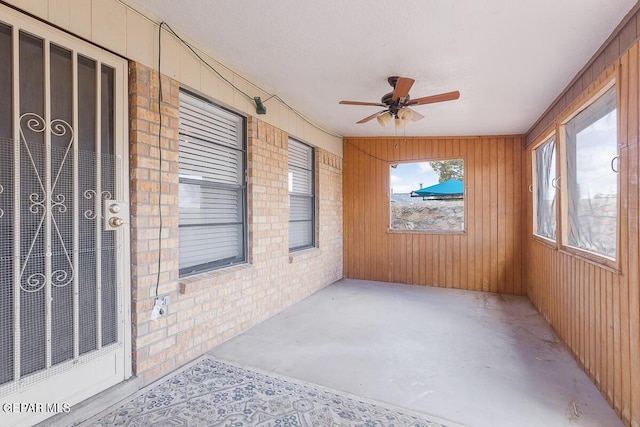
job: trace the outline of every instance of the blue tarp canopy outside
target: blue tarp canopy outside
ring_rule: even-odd
[[[464,186],[462,181],[453,179],[451,179],[438,184],[437,184],[414,191],[411,194],[412,197],[446,197],[463,196],[464,192]]]

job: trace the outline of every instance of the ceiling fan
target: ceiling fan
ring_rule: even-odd
[[[357,124],[365,123],[376,117],[380,125],[386,126],[393,117],[397,126],[401,126],[405,124],[410,120],[417,121],[425,117],[424,116],[410,108],[414,106],[447,101],[459,99],[460,95],[459,91],[455,91],[414,99],[410,99],[409,92],[415,80],[407,77],[392,76],[388,78],[389,84],[394,88],[393,92],[388,93],[383,96],[380,102],[340,101],[339,104],[350,105],[375,106],[385,107],[385,109],[377,112],[358,121]]]

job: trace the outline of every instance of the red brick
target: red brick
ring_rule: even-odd
[[[253,264],[230,267],[180,279],[178,274],[179,244],[178,128],[179,124],[179,83],[163,75],[162,132],[162,194],[160,198],[157,101],[158,77],[154,71],[140,64],[130,63],[130,106],[131,116],[130,139],[131,197],[132,277],[134,348],[134,371],[147,383],[189,361],[223,341],[250,327],[338,279],[342,275],[341,158],[322,150],[316,149],[318,221],[318,241],[324,250],[312,250],[294,254],[290,265],[288,247],[287,136],[285,132],[255,118],[248,117],[248,212],[249,258]],[[161,259],[159,293],[170,296],[171,301],[166,314],[154,322],[149,320],[156,290],[159,255]],[[163,222],[162,241],[158,242],[160,201],[162,205]],[[159,243],[163,250],[158,254]]]

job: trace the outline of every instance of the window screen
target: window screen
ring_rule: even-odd
[[[535,156],[536,178],[535,186],[536,204],[535,234],[556,241],[556,150],[555,137],[552,137],[547,140],[535,150]]]
[[[616,94],[615,86],[566,124],[566,158],[568,202],[568,218],[567,243],[571,246],[615,259],[616,255],[617,223],[617,201],[618,185],[615,163],[617,159],[617,137]]]
[[[314,195],[314,165],[313,148],[295,140],[289,139],[288,159],[289,173],[289,202],[290,206],[289,219],[289,250],[293,251],[315,246]]]
[[[180,92],[180,106],[179,189],[179,225],[180,235],[179,254],[180,276],[186,275],[246,261],[246,204],[244,119],[189,93]]]

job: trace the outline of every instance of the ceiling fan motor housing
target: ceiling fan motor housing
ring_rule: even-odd
[[[389,111],[396,117],[398,111],[402,108],[408,105],[409,99],[409,95],[406,96],[404,102],[399,99],[393,101],[393,92],[391,92],[386,94],[381,98],[381,102],[389,107]]]

